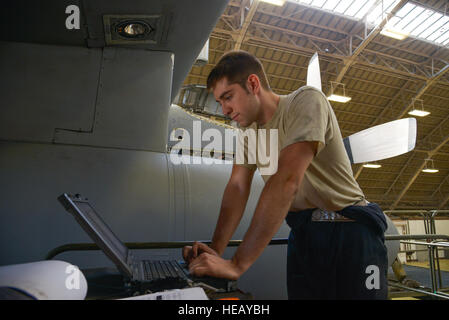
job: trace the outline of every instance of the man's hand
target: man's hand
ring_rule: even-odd
[[[205,244],[200,242],[194,242],[193,246],[187,246],[183,247],[182,253],[184,261],[188,264],[189,264],[202,253],[208,253],[210,254],[219,256],[218,253],[211,248]]]
[[[237,264],[230,260],[222,259],[217,252],[205,244],[200,242],[196,242],[191,246],[185,246],[183,249],[183,257],[189,266],[189,272],[193,275],[199,277],[206,276],[210,276],[235,280],[239,278],[243,272],[237,266]]]
[[[202,253],[189,264],[189,270],[190,274],[198,277],[207,276],[230,279],[231,280],[236,280],[243,274],[243,270],[240,269],[234,261],[230,260],[226,260],[222,258],[216,254],[212,254],[206,252]]]

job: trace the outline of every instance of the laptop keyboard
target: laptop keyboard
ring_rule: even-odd
[[[173,260],[163,261],[165,260],[159,261],[152,261],[144,260],[142,262],[144,271],[145,279],[152,281],[161,280],[173,278],[179,278],[186,279],[187,274],[177,261]]]

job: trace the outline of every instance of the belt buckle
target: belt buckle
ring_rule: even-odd
[[[311,221],[316,222],[354,222],[355,220],[350,219],[343,216],[337,213],[332,211],[328,211],[321,209],[317,208],[319,209],[315,209],[312,213]]]
[[[329,221],[329,216],[327,211],[317,208],[312,213],[311,221],[318,222]]]

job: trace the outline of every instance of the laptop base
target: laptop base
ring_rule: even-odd
[[[215,295],[230,294],[239,291],[235,281],[228,281],[220,279],[206,277],[202,278],[194,278],[194,281],[178,281],[181,279],[173,279],[173,281],[168,280],[151,282],[139,281],[130,281],[124,278],[122,274],[117,269],[108,267],[106,268],[94,268],[81,270],[85,276],[88,283],[88,290],[86,300],[117,298],[122,298],[167,290],[187,288],[193,286],[201,286],[209,294]]]

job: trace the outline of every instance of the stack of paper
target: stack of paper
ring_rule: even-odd
[[[195,288],[178,289],[149,294],[137,296],[121,299],[119,300],[209,300],[203,289],[199,287],[193,287]]]

